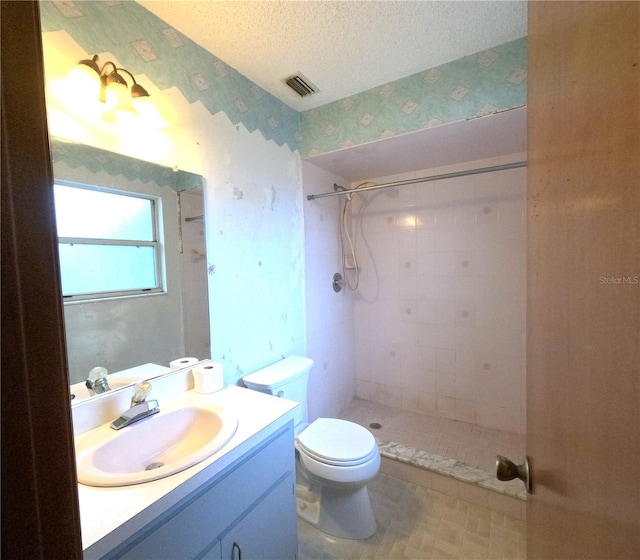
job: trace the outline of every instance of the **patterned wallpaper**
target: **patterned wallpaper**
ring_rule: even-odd
[[[300,114],[289,107],[135,2],[124,0],[83,1],[59,0],[40,0],[43,32],[66,30],[87,53],[111,52],[124,66],[135,74],[144,74],[161,89],[176,86],[190,102],[201,101],[211,114],[223,111],[234,124],[241,123],[250,131],[260,130],[266,139],[275,141],[279,146],[286,144],[293,151],[299,149],[303,158],[430,127],[484,115],[526,104],[527,42],[525,37],[383,85]]]
[[[64,163],[73,169],[83,167],[95,174],[103,172],[113,176],[120,175],[125,178],[139,180],[146,183],[151,182],[161,187],[168,187],[176,191],[180,191],[204,187],[204,180],[202,176],[182,170],[175,170],[164,166],[119,154],[60,138],[52,137],[50,142],[52,160],[54,164],[60,162]]]
[[[134,74],[144,74],[161,90],[176,86],[190,102],[201,101],[211,114],[223,111],[234,124],[242,123],[250,132],[260,130],[267,140],[273,140],[280,146],[287,144],[292,151],[297,150],[300,121],[300,114],[270,94],[135,2],[128,0],[81,1],[59,0],[41,0],[40,7],[43,32],[66,30],[87,53],[111,52],[122,65]]]
[[[501,45],[360,93],[303,113],[301,125],[302,135],[300,146],[301,156],[307,157],[443,124],[486,115],[526,104],[527,52],[527,41],[525,37]]]

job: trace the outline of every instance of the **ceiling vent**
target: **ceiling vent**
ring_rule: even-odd
[[[299,95],[303,97],[310,95],[319,91],[317,87],[312,84],[309,80],[300,73],[297,73],[285,79],[284,82],[291,88]]]

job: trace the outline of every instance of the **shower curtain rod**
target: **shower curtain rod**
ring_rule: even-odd
[[[418,183],[427,182],[465,176],[491,172],[500,171],[522,167],[526,167],[527,161],[521,161],[512,163],[449,173],[399,181],[373,185],[356,189],[348,189],[330,192],[311,195],[307,195],[307,200],[312,200],[325,197],[341,195],[348,195],[368,191],[408,185]],[[338,185],[333,186],[338,188]]]

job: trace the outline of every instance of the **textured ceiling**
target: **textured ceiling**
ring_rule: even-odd
[[[235,0],[137,0],[140,4],[207,50],[296,110],[304,111],[503,43],[526,35],[526,1],[409,1],[393,0],[379,1],[357,0],[328,1],[300,0],[243,1]],[[297,72],[304,74],[321,91],[302,99],[283,83],[283,79]]]

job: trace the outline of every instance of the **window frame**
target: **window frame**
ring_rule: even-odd
[[[151,204],[152,235],[154,239],[150,241],[123,239],[110,239],[86,237],[65,237],[57,236],[58,248],[62,244],[67,244],[113,246],[148,246],[154,248],[156,286],[152,288],[142,288],[122,290],[112,290],[101,292],[91,292],[79,294],[62,295],[64,304],[81,303],[103,300],[166,294],[165,262],[166,258],[163,240],[163,220],[162,197],[154,195],[98,185],[55,179],[53,184],[62,186],[148,200]],[[59,264],[62,277],[62,264],[59,258]]]

